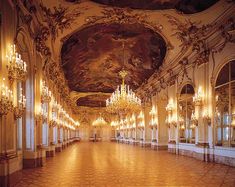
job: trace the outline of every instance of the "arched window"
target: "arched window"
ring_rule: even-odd
[[[191,118],[193,111],[194,113],[193,97],[195,92],[193,86],[189,84],[186,84],[182,89],[180,94],[179,101],[179,113],[180,131],[179,133],[180,137],[180,142],[187,143],[195,143],[195,128],[193,124],[192,126]]]
[[[48,103],[42,103],[42,107],[43,115],[46,116],[45,120],[43,120],[42,129],[42,143],[44,146],[48,146],[48,132],[49,134],[48,129],[48,119],[47,121],[48,115]]]
[[[57,136],[57,132],[58,130],[56,126],[53,126],[53,143],[56,144],[57,144],[58,137]],[[52,120],[56,121],[56,120],[58,116],[58,112],[54,107],[52,110]]]
[[[223,66],[219,73],[216,82],[215,88],[216,116],[215,121],[216,125],[216,145],[221,146],[235,146],[235,60],[233,60]]]
[[[19,119],[18,117],[16,124],[17,122],[17,149],[20,150],[22,149],[22,132],[23,120],[21,116]],[[20,82],[17,82],[17,102],[20,98],[20,97],[22,86],[22,81],[18,81]]]

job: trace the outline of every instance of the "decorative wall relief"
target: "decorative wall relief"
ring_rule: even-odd
[[[216,44],[212,49],[212,50],[214,53],[218,53],[222,51],[227,43],[230,42],[235,43],[235,18],[232,17],[230,18],[226,21],[226,24],[224,24],[219,27],[221,34],[221,41]]]
[[[48,28],[44,26],[40,26],[37,30],[35,34],[35,36],[34,40],[36,44],[36,50],[44,56],[48,56],[52,53],[51,52],[50,50],[48,46],[47,48],[46,41],[48,40],[49,36],[50,35],[49,30]]]
[[[160,77],[160,84],[162,89],[166,89],[167,88],[167,84],[163,76],[161,79]]]
[[[186,50],[191,46],[193,47],[193,51],[196,50],[200,51],[200,46],[198,45],[200,42],[200,40],[202,40],[207,37],[207,35],[211,32],[213,27],[212,24],[200,25],[200,23],[198,22],[194,22],[189,19],[185,19],[185,21],[183,22],[177,18],[173,16],[167,14],[163,14],[168,18],[169,23],[170,23],[175,27],[173,36],[177,36],[177,37],[181,42],[181,46],[180,44],[181,50],[181,51],[185,51]]]
[[[177,81],[178,81],[179,86],[183,84],[182,83],[185,81],[183,80],[190,82],[192,82],[192,80],[189,76],[187,70],[187,68],[186,68],[189,62],[188,63],[188,59],[189,58],[185,57],[179,62],[181,66],[182,71],[181,69],[181,72],[179,72]]]
[[[167,71],[169,75],[169,77],[167,81],[167,85],[169,86],[173,86],[176,82],[177,78],[177,74],[175,73],[174,72],[172,69],[170,69]]]
[[[22,0],[22,3],[26,9],[27,9],[29,13],[35,13],[37,10],[35,5],[34,4],[33,0]]]
[[[81,10],[78,8],[72,9],[74,10],[68,10],[70,9],[61,6],[61,5],[58,7],[53,7],[53,11],[52,9],[48,8],[41,3],[40,6],[43,12],[43,14],[45,18],[45,22],[47,23],[51,33],[53,41],[59,35],[59,31],[62,34],[64,30],[70,28],[71,24],[75,21],[76,18],[82,14]]]
[[[148,19],[148,15],[139,13],[134,13],[134,11],[130,9],[112,8],[105,8],[102,12],[103,15],[101,16],[90,16],[85,19],[86,23],[85,25],[91,25],[99,23],[103,23],[108,24],[112,23],[125,24],[139,24],[147,26],[147,27],[152,29],[156,32],[161,33],[163,28],[164,27],[160,24],[156,22],[149,22]]]

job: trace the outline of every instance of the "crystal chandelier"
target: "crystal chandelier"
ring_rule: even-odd
[[[124,70],[122,70],[119,74],[122,78],[122,84],[119,86],[117,88],[112,94],[110,98],[106,100],[106,104],[107,110],[113,113],[127,113],[131,111],[137,111],[140,109],[141,105],[141,101],[129,87],[129,85],[126,85],[125,82],[125,78],[127,74],[128,73]]]
[[[8,64],[7,66],[9,79],[11,82],[15,79],[20,80],[25,80],[27,72],[27,67],[26,62],[25,62],[21,59],[21,55],[20,54],[16,52],[15,45],[11,45],[9,49],[8,54],[6,56],[8,60]]]
[[[100,115],[94,122],[93,120],[92,126],[96,126],[94,127],[98,126],[102,126],[107,124],[107,123],[101,115],[100,113]]]
[[[127,71],[124,70],[124,67],[123,70],[119,72],[119,74],[122,78],[122,84],[119,86],[117,88],[112,94],[110,98],[106,100],[106,104],[107,110],[108,111],[112,113],[125,114],[132,112],[130,111],[137,112],[138,112],[141,107],[141,101],[130,88],[128,84],[127,86],[125,83],[125,78],[127,75]],[[123,68],[124,66],[125,61],[124,52],[124,46],[125,48],[124,41],[122,45],[123,49]]]

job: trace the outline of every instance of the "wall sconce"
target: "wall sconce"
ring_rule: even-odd
[[[38,106],[37,109],[39,110],[36,111],[35,120],[39,122],[43,120],[43,111],[41,106]]]
[[[139,115],[138,114],[138,119],[143,119],[144,117],[144,115],[142,111],[141,111]]]
[[[203,118],[204,122],[206,122],[210,127],[211,123],[211,118],[207,111],[208,110],[204,110],[203,114]]]
[[[78,121],[76,121],[75,126],[79,127],[80,126],[80,122]]]
[[[193,102],[197,105],[201,105],[202,103],[203,95],[202,91],[202,87],[200,86],[198,89],[197,94],[196,92],[193,98]]]
[[[45,81],[42,81],[41,88],[41,101],[42,103],[47,102],[49,103],[51,101],[52,95],[51,91],[49,91],[48,87],[46,85]]]
[[[9,89],[5,84],[5,78],[3,78],[1,88],[1,92],[0,109],[0,116],[7,115],[9,111],[13,111],[14,106],[13,105],[13,94],[12,90]]]
[[[156,107],[154,106],[152,106],[152,108],[150,112],[148,113],[151,115],[156,115],[157,114]]]
[[[174,125],[172,126],[177,127],[177,121],[175,116],[168,116],[165,121],[168,126],[169,129],[171,125]]]
[[[60,120],[61,122],[61,120],[57,118],[56,121],[56,123],[58,127],[59,129],[61,125]]]
[[[168,116],[165,120],[165,124],[169,127],[167,128],[170,128],[170,125],[168,117],[169,118]]]
[[[144,121],[144,115],[142,111],[141,111],[139,115],[138,116],[139,121],[138,126],[139,129],[144,129],[145,128]]]
[[[190,125],[190,128],[193,129],[197,126],[193,123],[193,124]]]
[[[192,124],[196,126],[198,126],[198,119],[195,114],[196,113],[192,113],[191,118]]]
[[[180,116],[178,122],[182,125],[184,122],[184,120],[182,116]]]
[[[49,126],[54,127],[58,124],[57,123],[56,120],[53,119],[49,121]]]
[[[168,105],[167,103],[166,109],[168,112],[172,112],[174,108],[174,106],[173,99],[170,99]]]
[[[157,128],[158,123],[157,112],[157,111],[155,106],[152,106],[152,108],[150,112],[149,113],[151,117],[151,119],[149,123],[149,127],[152,128],[150,129]]]
[[[149,123],[149,127],[152,128],[150,129],[157,128],[158,124],[157,122],[157,118],[153,117],[152,118]]]
[[[180,124],[180,129],[183,130],[185,130],[185,125],[183,123],[181,126]]]
[[[144,127],[144,122],[142,121],[138,123],[138,127],[140,130],[144,130],[145,126]]]
[[[133,131],[136,127],[136,123],[133,123],[132,126]]]
[[[15,45],[10,45],[9,49],[7,53],[6,58],[8,59],[8,63],[7,67],[8,71],[8,76],[11,83],[15,80],[14,79],[20,80],[24,81],[26,78],[27,71],[27,67],[26,62],[25,62],[21,59],[21,55],[20,54],[16,52]]]
[[[177,121],[173,119],[171,122],[171,124],[175,127],[177,127]]]
[[[234,129],[235,127],[235,113],[232,113],[232,118],[231,125]]]
[[[110,125],[112,126],[110,127],[114,127],[114,128],[118,126],[119,124],[119,122],[117,121],[111,121]]]
[[[26,99],[24,95],[23,94],[22,88],[20,90],[20,94],[18,102],[17,100],[17,105],[18,106],[14,107],[14,115],[15,119],[18,119],[22,117],[24,112],[26,108]]]

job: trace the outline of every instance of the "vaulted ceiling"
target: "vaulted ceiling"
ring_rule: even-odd
[[[77,101],[77,106],[99,106],[99,102],[103,106],[107,96],[103,97],[103,93],[112,93],[121,82],[118,72],[124,68],[128,73],[126,83],[129,84],[132,89],[136,89],[153,74],[155,70],[161,66],[166,52],[166,44],[162,37],[158,34],[140,24],[133,24],[129,25],[125,24],[97,24],[78,31],[74,34],[64,43],[61,51],[62,67],[71,90],[79,92],[97,92],[97,94],[92,94],[84,98]]]
[[[130,0],[63,0],[59,1],[53,0],[40,0],[40,9],[43,23],[49,27],[52,38],[52,52],[55,61],[60,61],[60,69],[58,74],[63,78],[62,90],[65,84],[68,91],[69,95],[76,109],[84,110],[84,107],[100,107],[104,107],[106,100],[121,82],[118,72],[123,68],[129,72],[125,82],[135,91],[144,90],[142,85],[152,80],[151,78],[158,74],[158,70],[161,71],[173,61],[186,49],[195,33],[194,31],[202,25],[210,23],[217,18],[214,12],[218,13],[218,11],[207,10],[208,16],[204,17],[204,12],[200,13],[215,4],[219,0],[210,0],[206,1],[202,0]],[[219,10],[219,6],[215,5],[215,10]],[[30,1],[25,1],[26,5]],[[178,11],[172,11],[173,8]],[[123,51],[123,42],[125,46]],[[39,47],[48,47],[43,45]],[[53,71],[53,67],[49,70]]]

